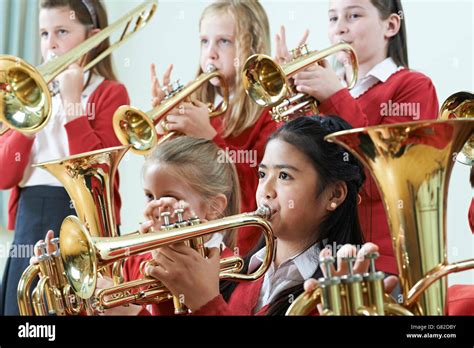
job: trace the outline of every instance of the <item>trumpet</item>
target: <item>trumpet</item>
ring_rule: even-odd
[[[111,238],[103,237],[92,237],[77,217],[70,216],[65,219],[61,227],[60,238],[60,252],[64,265],[65,274],[75,294],[83,299],[93,298],[96,287],[98,269],[129,257],[171,244],[186,241],[193,241],[195,247],[204,253],[202,237],[209,234],[217,233],[244,226],[255,226],[260,227],[265,238],[267,252],[264,261],[260,267],[251,274],[238,274],[244,262],[238,257],[225,258],[221,260],[221,266],[220,279],[243,281],[251,281],[263,276],[273,260],[275,246],[273,232],[271,227],[267,220],[271,217],[270,207],[264,206],[254,212],[240,214],[208,222],[202,223],[196,218],[186,221],[181,218],[174,224],[165,224],[161,231],[144,234],[134,234]],[[97,296],[93,301],[95,309],[104,309],[135,302],[141,303],[150,301],[157,302],[168,299],[172,297],[159,281],[145,277],[141,280],[120,284],[112,288],[99,290]],[[133,293],[129,291],[141,286],[146,286],[147,290],[142,290],[137,293]],[[181,312],[179,306],[174,310]],[[107,301],[106,296],[113,298]]]
[[[474,95],[469,92],[457,92],[447,98],[440,108],[439,119],[463,118],[474,118]],[[471,166],[474,164],[474,136],[469,139],[460,153],[458,154],[457,159],[460,163]]]
[[[228,105],[228,88],[224,77],[214,66],[209,65],[204,73],[186,87],[182,86],[178,82],[172,91],[168,92],[166,97],[159,106],[145,113],[133,106],[122,106],[118,108],[113,117],[113,125],[116,136],[123,145],[132,145],[131,151],[137,154],[145,155],[149,153],[154,146],[163,142],[174,136],[176,132],[170,132],[164,127],[165,134],[159,137],[155,129],[156,125],[174,108],[187,98],[199,88],[212,79],[217,77],[221,82],[221,88],[223,95],[223,102],[218,106],[208,105],[209,116],[212,117],[218,116],[226,112]]]
[[[457,154],[474,132],[474,120],[465,118],[445,120],[409,122],[405,123],[367,127],[338,132],[327,136],[326,140],[336,143],[344,147],[358,158],[370,172],[381,192],[390,230],[393,249],[397,261],[403,301],[399,304],[414,315],[444,315],[447,295],[447,275],[454,272],[460,272],[474,268],[474,258],[453,263],[447,261],[446,232],[446,205],[449,179],[454,165],[453,154]],[[296,301],[300,303],[291,309],[290,314],[305,313],[305,308],[316,306],[321,300],[324,283],[311,294],[303,294]],[[394,312],[392,302],[384,298],[384,314],[404,314],[403,310]],[[384,296],[382,287],[378,286],[378,297]]]
[[[48,87],[58,75],[74,62],[83,57],[102,42],[107,39],[122,26],[126,25],[119,39],[84,67],[85,71],[89,70],[111,53],[150,21],[157,8],[157,0],[150,0],[137,7],[113,23],[68,52],[36,68],[20,58],[8,55],[0,55],[0,123],[5,123],[0,132],[0,136],[12,129],[27,134],[35,133],[45,127],[51,117],[52,107],[52,100],[51,93]]]
[[[352,77],[348,87],[350,89],[354,87],[357,81],[358,71],[358,62],[356,54],[353,48],[348,43],[341,42],[323,50],[309,52],[306,43],[291,51],[292,57],[291,61],[280,66],[269,56],[262,54],[256,54],[249,57],[245,63],[242,72],[242,79],[247,95],[257,104],[262,107],[272,107],[271,113],[275,122],[287,121],[292,117],[305,114],[309,112],[316,114],[318,113],[318,104],[315,99],[302,93],[297,93],[288,79],[300,71],[310,65],[318,62],[333,54],[343,51],[348,53],[352,64]]]

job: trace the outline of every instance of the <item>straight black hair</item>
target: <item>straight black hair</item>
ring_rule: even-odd
[[[359,222],[357,207],[358,201],[358,193],[365,179],[364,171],[360,162],[339,145],[324,141],[325,136],[335,132],[352,128],[347,122],[337,116],[314,116],[297,118],[278,129],[268,140],[267,144],[273,140],[278,139],[291,144],[305,155],[314,167],[318,175],[319,185],[315,194],[317,198],[328,185],[342,181],[346,182],[347,190],[347,196],[343,203],[325,219],[318,228],[316,242],[322,246],[322,242],[325,241],[325,245],[364,244],[363,234]],[[303,292],[303,284],[301,283],[280,293],[276,299],[268,306],[267,315],[284,315],[292,300]],[[234,282],[221,282],[221,292],[224,299],[228,300],[236,286]],[[262,239],[258,244],[245,258],[245,264],[243,272],[247,272],[250,259],[253,254],[265,245]],[[319,278],[322,274],[319,266],[312,277]]]

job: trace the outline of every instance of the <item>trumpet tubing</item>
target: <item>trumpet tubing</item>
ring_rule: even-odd
[[[134,9],[113,23],[68,52],[36,68],[19,58],[8,55],[0,55],[0,123],[4,124],[0,132],[0,136],[10,128],[26,134],[36,133],[46,125],[51,117],[52,107],[52,100],[48,85],[63,71],[70,65],[83,57],[114,33],[125,24],[125,27],[119,39],[84,67],[85,71],[89,70],[147,24],[156,11],[157,0],[150,0]],[[137,18],[132,27],[133,17]]]
[[[310,65],[318,62],[333,54],[343,51],[348,53],[352,64],[352,77],[348,87],[350,89],[354,87],[357,81],[358,71],[358,62],[356,54],[353,48],[348,43],[339,43],[323,50],[309,52],[305,44],[292,51],[293,56],[293,60],[281,66],[270,57],[262,54],[256,54],[249,57],[244,65],[242,72],[242,80],[247,94],[255,103],[262,107],[272,107],[272,115],[275,121],[288,121],[291,115],[298,113],[305,113],[310,110],[317,114],[317,103],[313,98],[302,93],[296,93],[293,89],[289,80],[293,76]]]
[[[220,107],[214,106],[209,106],[209,114],[211,118],[225,113],[228,107],[228,88],[225,79],[221,73],[217,71],[210,71],[201,74],[199,77],[186,87],[179,86],[166,98],[162,102],[159,106],[145,113],[133,106],[122,106],[118,108],[113,117],[113,125],[115,133],[117,137],[123,145],[132,145],[131,151],[138,154],[144,155],[148,154],[155,145],[160,144],[176,134],[173,132],[166,132],[160,139],[156,131],[155,127],[170,111],[192,95],[199,88],[209,81],[215,78],[219,78],[221,82],[221,89],[223,92],[223,101]]]

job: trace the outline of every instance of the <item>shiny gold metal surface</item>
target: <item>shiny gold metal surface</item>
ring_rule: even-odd
[[[89,70],[148,23],[156,11],[157,0],[150,0],[132,10],[121,18],[88,39],[65,54],[54,59],[36,68],[18,57],[7,55],[0,55],[0,123],[4,123],[0,131],[0,136],[10,128],[26,134],[35,133],[43,128],[50,119],[52,110],[51,101],[51,95],[48,85],[63,71],[70,65],[79,60],[125,25],[123,32],[118,40],[84,67],[84,71]]]
[[[321,61],[329,56],[343,51],[348,53],[352,66],[352,77],[348,87],[350,89],[354,87],[357,81],[358,73],[358,62],[356,54],[353,48],[348,43],[339,43],[323,50],[309,52],[305,44],[292,51],[293,55],[293,60],[280,66],[271,57],[261,54],[256,54],[249,57],[245,63],[242,72],[242,80],[246,91],[249,97],[257,104],[262,107],[272,107],[272,115],[274,120],[278,122],[287,121],[293,117],[305,114],[310,111],[315,114],[318,114],[317,102],[314,98],[295,91],[289,79],[297,73],[310,65]]]

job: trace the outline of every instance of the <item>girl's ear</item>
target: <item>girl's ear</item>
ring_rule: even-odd
[[[389,38],[393,37],[398,34],[399,31],[401,26],[401,19],[400,15],[393,13],[385,20],[386,23],[385,38],[389,39]]]
[[[342,181],[338,181],[340,182],[335,183],[330,191],[329,198],[326,208],[329,211],[333,211],[337,209],[344,201],[347,195],[347,187],[346,182]]]
[[[209,220],[214,220],[220,218],[224,212],[226,208],[228,203],[227,198],[224,194],[218,194],[212,198],[212,201],[207,205],[206,214],[206,219]]]
[[[93,29],[88,32],[88,38],[93,36],[99,32],[101,31],[101,29],[95,28]]]

